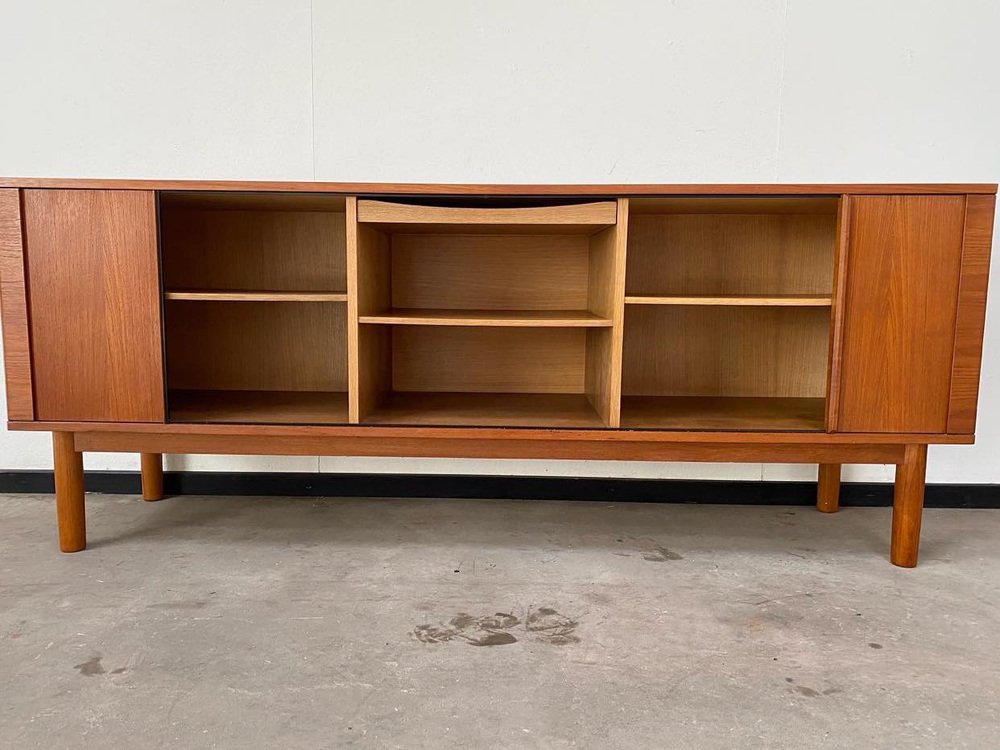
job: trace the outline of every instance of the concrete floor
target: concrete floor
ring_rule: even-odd
[[[51,496],[0,496],[0,748],[316,748],[320,747],[425,748],[996,748],[1000,721],[1000,511],[927,511],[921,566],[908,572],[886,562],[889,514],[887,509],[849,509],[830,517],[807,509],[547,502],[341,500],[184,497],[148,504],[132,497],[88,496],[91,549],[72,556],[56,552]]]

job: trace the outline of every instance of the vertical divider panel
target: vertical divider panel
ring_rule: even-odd
[[[348,383],[348,421],[352,424],[359,424],[359,319],[358,296],[358,241],[357,196],[347,196],[345,206],[346,230],[346,269],[347,291]]]
[[[620,427],[626,253],[628,218],[628,199],[617,199],[616,224],[590,236],[588,294],[590,311],[612,320],[611,328],[591,329],[587,332],[587,358],[585,388],[588,399],[599,414],[607,427]]]
[[[363,422],[392,387],[392,362],[391,331],[389,326],[360,324],[360,316],[381,312],[391,307],[391,258],[389,237],[384,233],[357,221],[357,198],[350,197],[347,204],[348,312],[349,346],[349,421],[355,424]]]
[[[845,194],[840,197],[838,209],[836,236],[834,251],[834,264],[828,364],[827,365],[827,396],[825,418],[825,431],[836,432],[838,426],[843,323],[845,290],[847,285],[849,237],[851,209],[851,196]]]

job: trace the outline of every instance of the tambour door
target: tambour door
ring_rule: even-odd
[[[164,398],[160,293],[155,194],[151,191],[107,190],[38,190],[23,190],[22,201],[35,419],[46,421],[164,421]]]
[[[974,415],[977,389],[966,386],[953,394],[953,375],[978,383],[982,330],[981,308],[985,306],[985,277],[978,283],[979,266],[988,260],[989,240],[982,249],[967,246],[967,220],[982,222],[981,200],[993,196],[929,195],[915,196],[879,195],[849,197],[849,230],[837,431],[921,433],[972,432],[972,419],[949,416],[968,410],[970,398]],[[956,357],[956,346],[966,350]]]

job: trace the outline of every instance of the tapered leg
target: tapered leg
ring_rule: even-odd
[[[156,501],[163,498],[163,481],[162,454],[156,453],[141,453],[141,482],[143,499],[147,501]]]
[[[909,445],[905,447],[904,461],[896,467],[892,523],[890,559],[893,564],[902,567],[915,567],[917,563],[924,495],[927,445]]]
[[[59,545],[62,552],[76,552],[86,549],[86,533],[82,453],[75,451],[73,433],[53,432],[54,472]]]
[[[841,468],[841,464],[819,464],[817,499],[817,510],[826,513],[836,513],[839,509],[839,500]]]

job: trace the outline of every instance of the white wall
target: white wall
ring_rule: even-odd
[[[839,0],[685,0],[564,2],[457,0],[334,2],[299,0],[158,0],[138,3],[133,0],[3,0],[0,9],[0,173],[10,176],[484,182],[664,182],[997,181],[1000,177],[1000,44],[1000,4],[993,0]],[[776,479],[815,476],[812,467],[297,458],[171,457],[171,469],[342,471],[440,471]],[[931,448],[930,481],[1000,483],[1000,287],[997,262],[988,323],[978,445]],[[0,469],[50,467],[48,435],[0,432]],[[132,456],[90,456],[89,468],[135,468]],[[884,480],[892,475],[887,467],[851,467],[848,480]]]

